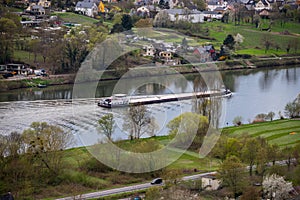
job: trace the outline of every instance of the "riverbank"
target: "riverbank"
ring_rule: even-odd
[[[214,71],[219,70],[219,71],[234,70],[248,69],[267,68],[271,68],[286,66],[292,66],[300,64],[300,55],[289,56],[275,57],[265,57],[246,59],[238,59],[222,61],[211,62],[205,63],[198,63],[193,65],[189,64],[174,66],[169,67],[170,70],[165,70],[165,67],[137,67],[132,70],[127,78],[141,77],[160,76],[171,75],[180,73],[185,74]],[[75,80],[77,74],[62,74],[58,75],[51,75],[47,77],[38,77],[34,76],[22,77],[14,77],[0,80],[0,92],[23,88],[37,87],[38,84],[42,84],[50,86],[56,85],[73,84]],[[117,80],[121,78],[123,74],[119,75],[113,70],[108,70],[103,73],[101,77],[100,81]],[[91,73],[88,77],[86,76],[82,79],[78,79],[79,82],[84,82],[99,81],[99,77],[95,73]]]

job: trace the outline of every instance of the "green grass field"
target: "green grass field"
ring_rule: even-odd
[[[245,53],[255,55],[270,55],[274,53],[277,54],[286,54],[286,48],[289,43],[293,44],[297,41],[300,45],[300,38],[298,34],[300,33],[300,23],[294,23],[290,22],[286,23],[284,27],[281,27],[279,23],[274,23],[271,28],[272,28],[272,32],[265,32],[255,28],[253,24],[244,24],[236,26],[232,23],[227,24],[216,21],[212,23],[206,23],[202,26],[209,28],[210,32],[209,36],[214,38],[218,41],[212,41],[213,44],[219,45],[225,39],[228,34],[236,35],[237,33],[241,34],[244,38],[244,42],[240,46],[236,52],[237,53]],[[270,49],[266,54],[264,51],[264,47],[262,41],[264,37],[266,37],[271,40],[272,44],[273,44]],[[287,30],[292,35],[283,35],[279,33],[283,32]],[[281,48],[276,52],[274,46],[276,44]],[[295,49],[291,48],[289,53],[295,53]],[[263,27],[270,22],[266,21],[262,25]],[[297,52],[298,53],[300,52],[298,47]]]
[[[42,65],[43,61],[43,57],[38,53],[37,52],[36,62],[34,62],[34,54],[27,51],[15,50],[14,53],[14,60],[19,61],[21,61],[29,64],[35,66],[35,63],[40,63],[38,64]],[[39,66],[41,67],[43,66]]]
[[[64,22],[80,24],[92,24],[98,22],[99,20],[82,15],[77,14],[70,12],[56,12],[52,15],[56,15],[60,17]]]
[[[299,143],[300,143],[300,120],[276,120],[272,122],[262,122],[260,123],[243,125],[238,127],[233,127],[225,128],[223,129],[223,133],[229,134],[231,136],[238,136],[244,134],[249,134],[250,136],[257,137],[259,136],[265,138],[271,144],[277,144],[282,147],[289,146],[293,146]],[[290,134],[293,133],[295,134]]]

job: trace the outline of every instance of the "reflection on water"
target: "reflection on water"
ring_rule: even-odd
[[[165,126],[169,121],[183,112],[190,111],[208,115],[214,123],[224,126],[231,125],[235,116],[243,116],[243,122],[247,123],[248,119],[253,120],[256,115],[260,113],[266,113],[272,111],[277,115],[278,111],[282,111],[287,102],[292,101],[300,92],[300,67],[287,68],[229,71],[221,73],[224,83],[234,94],[232,98],[228,99],[216,100],[198,99],[197,101],[189,100],[149,105],[146,106],[159,123],[160,130],[158,131],[157,135],[167,134],[168,130]],[[0,119],[1,134],[6,134],[16,130],[20,132],[29,127],[30,124],[35,121],[43,121],[63,127],[66,131],[70,131],[77,137],[78,145],[86,145],[95,143],[102,138],[98,135],[97,124],[97,120],[105,114],[110,113],[115,114],[117,126],[121,128],[117,128],[113,139],[127,138],[126,134],[122,132],[122,116],[126,108],[113,109],[111,110],[98,107],[96,103],[96,99],[79,99],[73,102],[71,101],[72,95],[72,85],[66,85],[62,86],[54,86],[41,89],[35,88],[23,89],[0,93]],[[118,81],[108,81],[99,83],[97,89],[95,97],[109,96],[113,93],[142,94],[153,94],[176,93],[198,91],[203,91],[207,90],[207,85],[199,75],[191,75],[183,76],[178,76],[154,77],[149,78],[149,83],[145,85],[143,78],[129,79]],[[81,84],[80,90],[82,95],[89,93],[88,88],[91,83]],[[220,83],[209,83],[210,87],[220,87]],[[217,110],[217,112],[211,112],[212,109]]]

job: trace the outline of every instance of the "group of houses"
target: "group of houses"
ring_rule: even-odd
[[[196,62],[200,62],[203,63],[213,61],[217,59],[217,55],[215,49],[213,45],[206,45],[195,47],[191,47],[187,46],[185,47],[180,44],[176,45],[171,43],[167,43],[162,41],[156,41],[154,42],[153,42],[148,45],[143,46],[143,51],[142,55],[146,57],[151,57],[159,59],[159,60],[165,64],[170,65],[175,65],[180,64],[180,61],[179,56],[182,56],[182,54],[187,53],[192,54]]]

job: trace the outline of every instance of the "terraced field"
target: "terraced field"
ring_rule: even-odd
[[[225,128],[223,129],[223,133],[228,134],[234,136],[238,136],[244,134],[249,134],[250,136],[257,137],[259,136],[267,139],[268,142],[272,144],[277,144],[282,147],[289,146],[293,146],[299,143],[300,143],[300,120],[276,120],[272,122],[264,122],[260,123],[243,125],[238,127],[233,127]]]

